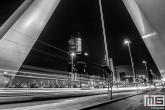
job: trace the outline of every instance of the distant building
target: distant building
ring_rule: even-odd
[[[68,45],[69,49],[69,53],[77,52],[81,52],[82,51],[81,40],[81,36],[79,36],[79,33],[77,37],[70,36],[72,37],[69,39],[69,47]]]
[[[75,72],[79,74],[88,74],[87,67],[87,62],[86,57],[87,57],[84,52],[76,52],[76,57],[73,67],[74,67],[74,71],[72,72]]]
[[[132,70],[132,66],[130,65],[124,65],[120,66],[114,66],[115,73],[115,77],[116,81],[123,81],[130,82],[134,82],[134,75]],[[138,80],[143,82],[147,80],[148,79],[146,70],[144,64],[139,64],[141,65],[134,65],[134,68],[136,76]]]
[[[83,52],[82,51],[82,50],[81,35],[80,37],[79,33],[77,37],[70,36],[72,37],[69,39],[69,60],[70,58],[68,68],[68,72],[72,72],[72,62],[73,64],[73,73],[80,74],[78,75],[83,75],[84,73],[84,75],[88,74],[87,69],[87,58],[86,60],[87,54]],[[71,56],[72,53],[76,54],[74,55],[76,56]]]

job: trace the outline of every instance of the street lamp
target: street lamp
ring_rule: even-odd
[[[73,53],[69,54],[71,55],[71,74],[69,75],[70,77],[70,83],[71,81],[71,80],[73,72],[73,59],[75,55],[74,51]],[[71,86],[71,85],[70,84],[70,86]]]
[[[124,44],[127,44],[129,49],[130,56],[132,67],[133,72],[135,80],[135,86],[137,89],[136,82],[136,74],[135,74],[133,61],[130,48],[130,42],[131,44],[130,40],[126,39],[124,42]],[[137,90],[137,92],[138,92],[138,91]]]
[[[147,82],[149,82],[149,77],[147,67],[146,63],[148,62],[144,61],[143,62],[145,65],[146,70],[147,74]]]
[[[88,56],[88,53],[85,53],[85,56]]]
[[[154,80],[158,78],[157,77],[154,73],[150,73],[154,76],[153,77]]]
[[[151,75],[152,75],[152,79],[151,82],[153,80],[153,76],[152,69],[150,69]]]
[[[152,69],[150,69],[151,74],[153,78],[153,81],[155,79],[155,75],[152,71]]]
[[[152,81],[154,85],[154,86],[156,89],[155,85],[155,81],[154,83],[155,79],[155,75],[156,76],[152,71],[152,69],[150,69],[150,70],[152,77]]]
[[[9,81],[7,85],[5,86],[8,87],[11,85],[12,85],[13,75],[8,73],[8,72],[5,71],[3,74],[3,76],[9,79]]]

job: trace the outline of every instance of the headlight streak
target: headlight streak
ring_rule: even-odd
[[[14,70],[6,70],[6,69],[0,69],[1,71],[8,71],[8,72],[19,72],[19,73],[23,73],[28,75],[33,74],[33,75],[40,75],[40,76],[50,76],[50,77],[63,77],[62,75],[60,76],[60,74],[57,74],[57,75],[48,75],[49,74],[35,73],[36,72],[14,71]],[[83,78],[83,77],[90,77],[92,79],[92,78],[96,78],[99,79],[100,77],[95,76],[93,77],[93,76],[89,76],[89,75],[82,75],[82,77],[81,78],[79,78],[80,77],[80,74],[77,74],[78,77],[77,79],[88,79],[88,78]],[[68,75],[68,73],[64,72],[66,75],[65,76]],[[19,76],[19,75],[16,75],[16,76]],[[45,77],[46,78],[46,77]],[[65,77],[64,78],[65,78]],[[106,78],[105,79],[106,79]]]
[[[3,71],[14,72],[24,73],[28,75],[30,74],[37,75],[44,75],[52,77],[53,76],[57,76],[55,75],[51,75],[39,73],[26,72],[22,71],[16,71],[12,70],[0,69],[1,70]],[[59,77],[59,74],[58,75]]]
[[[58,78],[64,78],[62,79],[57,79],[59,80],[63,80],[68,81],[68,77],[64,76],[60,75],[62,76],[54,77],[55,78],[51,77],[42,77],[34,76],[20,75],[15,76],[18,77],[28,78],[35,79],[39,79],[50,80],[54,80]],[[82,78],[84,79],[83,82],[90,82],[87,80],[90,80],[86,78]],[[81,78],[77,78],[76,82],[77,81],[82,81],[82,79]],[[93,79],[92,81],[94,81]]]
[[[56,74],[57,75],[53,75],[38,73],[28,72],[20,71],[8,70],[4,69],[0,69],[2,71],[13,72],[17,72],[22,73],[27,75],[17,75],[14,77],[21,77],[34,78],[49,79],[53,79],[62,78],[66,80],[68,79],[68,75],[67,77],[68,74],[64,75]],[[77,81],[82,81],[80,80],[86,81],[84,80],[88,81],[90,79],[86,77],[88,76],[83,75],[85,76],[81,77],[80,78],[80,74],[77,74]],[[91,76],[90,80],[93,81],[95,81],[95,79],[99,79],[101,77],[95,77]],[[46,77],[31,76],[28,75],[33,75],[46,76]],[[105,80],[104,78],[103,80]]]

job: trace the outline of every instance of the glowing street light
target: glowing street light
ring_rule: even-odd
[[[75,55],[75,53],[71,53],[71,56],[74,57]]]
[[[85,56],[88,56],[88,53],[85,53]]]
[[[136,75],[134,69],[134,65],[131,53],[130,46],[130,42],[131,44],[130,40],[126,39],[124,42],[124,44],[128,45],[130,56],[132,67],[133,72],[135,80],[135,86],[137,89],[136,82]],[[137,90],[137,92],[138,92],[138,91]]]
[[[124,42],[124,44],[128,44],[131,43],[127,38]]]

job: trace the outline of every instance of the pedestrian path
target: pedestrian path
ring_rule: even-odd
[[[147,106],[144,106],[144,99],[141,104],[139,104],[131,109],[132,110],[155,110],[153,109],[158,110],[165,110],[165,106],[155,107],[157,106],[153,107],[155,106],[150,107],[152,106],[145,107]],[[157,94],[161,93],[165,94],[165,89],[160,89],[162,90],[159,90],[153,94]]]
[[[148,107],[144,106],[144,95],[147,95],[152,94],[161,89],[156,89],[156,90],[146,93],[135,96],[128,98],[118,101],[108,104],[104,105],[89,109],[90,110],[151,110],[151,107]]]

